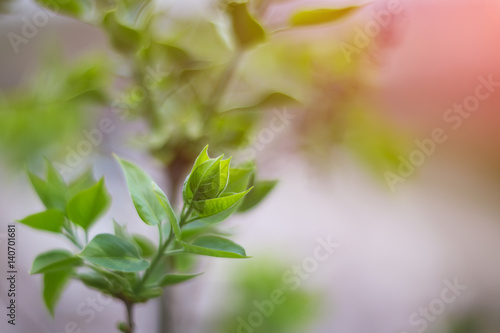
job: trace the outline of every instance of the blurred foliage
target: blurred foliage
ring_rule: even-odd
[[[498,331],[498,329],[488,329],[486,325],[484,320],[485,318],[477,313],[465,315],[460,318],[453,318],[449,325],[448,333],[487,333],[491,332]]]
[[[353,13],[352,7],[334,9],[310,9],[293,13],[286,21],[287,26],[273,30],[264,24],[267,11],[277,2],[261,0],[247,2],[213,1],[203,14],[180,14],[154,1],[120,0],[67,0],[55,6],[52,0],[37,0],[37,4],[99,27],[105,33],[114,52],[109,58],[117,71],[113,82],[110,78],[109,63],[96,59],[67,65],[55,57],[36,74],[32,84],[4,93],[0,98],[0,145],[6,159],[18,164],[38,159],[40,155],[60,156],[66,146],[76,142],[81,130],[90,124],[89,112],[108,106],[119,108],[124,121],[142,120],[148,127],[136,140],[140,148],[149,152],[163,164],[170,182],[170,192],[176,194],[189,168],[203,146],[209,143],[216,154],[223,151],[236,156],[250,145],[272,109],[288,107],[303,110],[292,126],[304,151],[312,151],[324,161],[333,145],[344,142],[378,171],[395,163],[402,142],[398,135],[393,135],[389,127],[371,114],[371,108],[360,102],[364,90],[362,54],[348,63],[329,35],[317,37],[314,28],[341,20]],[[234,288],[236,297],[221,325],[226,330],[234,329],[236,316],[254,311],[252,300],[268,298],[271,291],[282,286],[283,265],[272,262],[250,267],[239,274]],[[307,324],[318,311],[318,296],[300,289],[286,292],[287,299],[255,332],[303,332],[301,325]],[[188,269],[191,258],[182,256],[178,265]],[[271,188],[274,184],[264,184],[261,191]],[[302,26],[312,30],[303,35]]]
[[[200,149],[208,142],[215,152],[227,152],[237,157],[249,146],[273,109],[288,107],[304,111],[293,124],[304,151],[316,151],[324,162],[331,146],[340,142],[346,126],[357,125],[345,120],[353,102],[357,102],[363,89],[361,55],[351,62],[346,61],[335,42],[325,43],[324,37],[313,38],[316,25],[321,28],[351,15],[357,7],[334,8],[310,8],[292,13],[286,26],[274,30],[261,23],[271,7],[280,5],[282,1],[251,1],[247,2],[211,1],[203,15],[192,12],[180,14],[172,10],[176,5],[159,6],[158,2],[129,0],[83,1],[69,0],[58,6],[47,0],[37,0],[38,4],[97,26],[103,30],[116,54],[111,57],[119,69],[113,94],[113,106],[121,109],[124,120],[143,119],[148,125],[148,130],[134,140],[140,148],[148,151],[164,164],[174,192]],[[53,133],[73,132],[63,118],[57,126],[48,116],[43,119],[49,124],[22,136],[25,144],[21,142],[17,160],[29,157],[29,146],[33,152],[54,141]],[[63,90],[58,97],[55,93],[49,94],[63,107],[74,112],[82,109],[78,101],[66,98]],[[36,101],[45,92],[35,87],[24,89]],[[357,151],[363,154],[369,152],[366,161],[374,162],[372,147],[361,148],[356,144]],[[96,94],[107,95],[107,87],[95,86]],[[379,147],[383,160],[392,147]],[[5,98],[13,106],[16,97],[9,93]],[[12,114],[17,114],[17,107],[7,106]],[[14,138],[9,138],[8,145],[19,144]],[[304,36],[303,26],[313,30]],[[377,129],[369,129],[370,134],[377,135]],[[74,115],[77,124],[83,115]],[[364,130],[370,125],[366,122],[360,125]],[[52,67],[54,73],[66,72]],[[374,139],[379,142],[386,142],[386,138]],[[63,83],[66,78],[61,77],[58,82]],[[86,81],[83,75],[80,83]]]
[[[450,331],[450,333],[477,333],[481,332],[479,323],[474,319],[470,318],[465,319],[458,322],[453,325]]]
[[[304,26],[328,23],[332,21],[335,21],[348,15],[354,12],[358,9],[358,6],[354,6],[338,9],[320,9],[308,10],[295,13],[291,18],[291,22],[293,26]]]
[[[8,12],[10,5],[12,1],[13,0],[0,0],[0,15],[6,12]]]
[[[105,90],[109,82],[106,69],[108,65],[104,59],[94,57],[77,61],[71,65],[63,64],[60,58],[53,57],[46,60],[29,84],[29,88],[23,87],[0,95],[0,145],[4,158],[15,166],[40,161],[41,156],[47,155],[54,156],[61,156],[65,147],[61,144],[68,144],[76,141],[79,137],[79,131],[84,125],[89,123],[89,116],[93,107],[106,104]]]
[[[400,163],[399,156],[404,152],[409,150],[410,143],[402,132],[398,134],[390,124],[368,112],[366,107],[355,108],[347,113],[348,117],[346,120],[347,124],[345,133],[342,141],[367,165],[371,167],[375,174],[382,177],[386,171],[396,172]]]
[[[300,146],[305,153],[318,165],[330,166],[328,156],[332,156],[332,149],[335,145],[342,144],[350,150],[363,164],[373,171],[373,174],[381,179],[386,171],[394,171],[399,163],[398,156],[408,150],[409,142],[404,133],[397,132],[394,126],[380,116],[375,107],[368,102],[370,89],[365,80],[366,62],[366,54],[360,54],[348,62],[341,51],[333,46],[320,46],[313,43],[309,51],[313,55],[309,57],[314,60],[311,66],[312,70],[311,81],[311,96],[304,107],[304,112],[300,113],[298,120],[294,121],[296,133],[301,137]]]
[[[276,304],[271,315],[265,317],[262,324],[258,327],[252,326],[254,333],[285,333],[306,332],[308,327],[320,314],[321,302],[321,295],[315,291],[309,291],[304,288],[293,290],[283,282],[283,274],[289,269],[284,262],[275,259],[267,258],[263,260],[256,259],[244,263],[241,268],[231,276],[230,289],[228,293],[228,299],[223,303],[227,306],[220,309],[221,314],[214,332],[237,332],[240,324],[239,317],[246,321],[248,316],[257,310],[254,302],[261,302],[269,301],[271,293],[278,289],[283,291],[285,300],[282,304]]]

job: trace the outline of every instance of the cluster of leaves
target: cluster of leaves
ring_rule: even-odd
[[[157,244],[142,235],[130,235],[124,227],[114,221],[114,234],[99,234],[87,242],[89,229],[108,209],[111,199],[105,187],[104,179],[95,182],[90,171],[67,185],[55,168],[47,161],[47,176],[43,179],[29,171],[29,177],[46,210],[26,217],[19,222],[35,229],[62,234],[80,250],[76,253],[61,249],[48,251],[36,257],[31,270],[31,274],[43,274],[44,285],[43,296],[48,309],[53,315],[56,303],[68,281],[72,278],[82,281],[86,285],[130,304],[140,303],[161,295],[164,287],[191,279],[199,274],[179,274],[174,272],[175,267],[169,267],[166,258],[189,254],[228,258],[248,258],[244,248],[221,235],[215,225],[236,212],[244,212],[254,207],[271,191],[276,181],[255,181],[255,166],[248,164],[234,168],[230,167],[230,159],[210,158],[207,152],[208,145],[197,158],[191,172],[185,181],[183,191],[184,203],[180,215],[175,212],[166,195],[146,173],[130,162],[116,157],[124,172],[133,203],[139,216],[148,225],[158,227],[159,239]],[[85,236],[83,244],[79,236],[82,232]]]

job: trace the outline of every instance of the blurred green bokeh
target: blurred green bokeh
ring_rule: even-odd
[[[254,302],[263,303],[270,303],[272,291],[279,290],[283,291],[283,302],[275,305],[269,316],[262,314],[263,320],[261,325],[251,326],[254,333],[296,333],[308,331],[308,327],[321,315],[322,301],[319,291],[311,291],[304,287],[293,290],[283,280],[284,273],[290,269],[283,261],[268,259],[253,259],[244,263],[231,277],[231,281],[225,306],[220,311],[221,315],[213,332],[238,332],[242,320],[249,323],[248,318],[253,313],[259,311]]]
[[[92,119],[96,116],[107,101],[106,91],[109,80],[108,64],[104,59],[97,57],[81,59],[70,65],[64,63],[57,55],[51,53],[51,57],[46,57],[38,72],[32,75],[32,81],[0,95],[0,147],[5,163],[15,168],[27,164],[39,164],[44,156],[51,159],[55,159],[63,155],[67,145],[75,144],[81,136],[80,131],[90,124]]]

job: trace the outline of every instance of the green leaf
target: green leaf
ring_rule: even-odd
[[[229,179],[227,187],[225,192],[230,192],[235,193],[242,192],[248,189],[250,184],[250,180],[255,173],[255,166],[247,167],[231,168],[229,174]]]
[[[229,175],[231,158],[225,160],[221,160],[220,165],[220,182],[218,196],[225,190],[228,184],[229,180]]]
[[[153,225],[161,224],[162,221],[169,218],[165,209],[157,198],[154,190],[157,186],[149,176],[137,166],[130,162],[115,156],[118,161],[121,165],[126,177],[127,184],[135,207],[140,217],[146,224]]]
[[[129,242],[133,241],[125,226],[120,225],[117,221],[113,219],[114,231],[115,236]]]
[[[85,12],[87,8],[86,2],[79,0],[66,0],[62,1],[46,0],[34,0],[39,4],[49,9],[59,13],[73,16],[78,17],[82,16]]]
[[[71,182],[68,187],[69,187],[69,198],[71,198],[75,195],[84,190],[94,185],[95,184],[95,180],[93,174],[92,169],[88,169],[88,170],[78,177]]]
[[[91,187],[82,191],[73,197],[67,206],[67,210],[70,220],[77,224],[86,230],[88,230],[92,224],[96,222],[98,218],[104,214],[110,205],[111,199],[105,187],[103,177],[101,180]]]
[[[149,266],[148,262],[140,257],[138,250],[135,245],[112,234],[99,234],[90,241],[89,243],[78,256],[94,264],[102,266],[109,269],[125,272],[135,272],[144,270]]]
[[[65,271],[60,271],[48,273],[45,273],[43,277],[43,298],[46,306],[53,318],[56,305],[60,298],[64,289],[69,281],[71,276],[74,272],[71,270],[63,270]]]
[[[186,251],[192,253],[202,255],[215,257],[232,258],[248,258],[244,249],[239,245],[235,243],[230,240],[217,236],[203,236],[195,240],[192,244],[183,243],[182,244]]]
[[[156,252],[156,247],[147,237],[137,234],[133,234],[132,237],[133,240],[138,247],[141,253],[142,257],[147,258],[149,258],[153,256]]]
[[[88,286],[102,291],[103,292],[114,295],[118,294],[133,293],[130,281],[126,276],[119,275],[113,272],[105,270],[101,270],[97,271],[91,271],[87,273],[79,274],[75,277]],[[127,273],[130,274],[135,274],[133,273]]]
[[[188,280],[192,279],[202,274],[203,273],[198,273],[200,274],[168,274],[164,276],[161,280],[159,284],[160,287],[164,287],[170,285],[181,283]]]
[[[257,205],[273,190],[277,183],[277,181],[257,181],[254,185],[253,189],[244,199],[238,209],[239,212],[245,212],[253,208]]]
[[[166,216],[168,217],[168,223],[164,223],[162,226],[162,231],[164,235],[164,238],[168,238],[170,233],[170,229],[166,226],[170,225],[172,230],[173,230],[177,239],[180,239],[180,231],[179,222],[173,209],[165,193],[155,184],[153,190],[157,199],[164,211]]]
[[[186,203],[191,202],[192,198],[192,193],[189,187],[189,181],[191,174],[193,174],[196,169],[203,163],[210,160],[210,158],[208,154],[208,145],[206,145],[202,151],[198,156],[195,161],[193,165],[193,167],[189,175],[187,176],[185,181],[183,185],[183,198]]]
[[[294,14],[291,18],[291,22],[292,26],[302,26],[315,25],[329,23],[342,19],[349,15],[355,11],[360,7],[358,6],[349,7],[337,9],[318,9],[301,11]]]
[[[208,145],[206,145],[202,151],[196,159],[193,165],[193,167],[191,173],[198,167],[203,163],[209,160],[210,160],[210,158],[208,154]]]
[[[203,163],[193,171],[193,173],[189,176],[188,187],[189,190],[187,196],[192,201],[202,200],[216,197],[219,192],[221,180],[221,164],[222,156],[217,159],[211,159]]]
[[[238,205],[243,198],[251,189],[246,190],[248,191],[243,192],[220,197],[218,198],[199,201],[193,202],[193,207],[197,214],[199,219],[206,223],[216,223],[220,222],[224,220],[232,214],[238,207]]]
[[[95,272],[90,272],[88,273],[82,273],[77,275],[76,278],[86,285],[87,286],[101,291],[106,293],[111,294],[113,289],[114,289],[112,283],[109,281],[102,275]]]
[[[63,270],[67,270],[74,267],[81,266],[83,263],[82,259],[77,257],[72,253],[66,250],[52,250],[41,254],[36,257],[33,263],[30,274],[48,273]]]
[[[265,29],[255,20],[249,12],[246,3],[231,3],[228,7],[232,22],[233,31],[239,46],[243,48],[248,48],[256,44],[264,41],[266,37]]]
[[[149,287],[151,288],[146,288],[142,289],[138,295],[133,295],[133,300],[137,302],[144,302],[150,299],[156,298],[162,295],[163,293],[163,289],[158,287]]]
[[[46,180],[43,180],[39,177],[28,170],[28,174],[32,184],[39,197],[47,209],[58,209],[63,212],[65,212],[68,193],[68,189],[62,177],[50,162],[46,159],[47,172],[47,176]]]
[[[18,222],[26,225],[35,229],[59,233],[65,221],[65,216],[61,211],[54,209],[49,209],[49,210],[31,215],[23,219],[18,221]]]
[[[164,256],[159,261],[156,266],[152,269],[147,283],[145,284],[149,285],[158,286],[158,284],[160,280],[168,271],[172,264],[171,258],[168,258]]]
[[[182,229],[182,239],[185,240],[192,239],[193,237],[197,237],[202,235],[203,234],[212,233],[210,234],[216,233],[217,235],[217,230],[215,229],[213,225],[207,224],[201,221],[194,221],[190,223],[185,225]]]

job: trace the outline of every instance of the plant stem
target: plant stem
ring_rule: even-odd
[[[160,246],[163,242],[163,239],[162,224],[160,224],[162,223],[158,224],[159,238],[159,244]],[[161,222],[164,223],[166,222]]]
[[[180,227],[184,226],[187,222],[187,220],[192,213],[193,209],[192,205],[190,203],[189,207],[181,217],[179,224]]]
[[[145,284],[151,273],[164,255],[164,253],[170,243],[174,238],[174,232],[172,231],[169,236],[167,240],[162,244],[160,246],[157,252],[150,265],[146,270],[142,278],[135,289],[135,292],[138,293],[141,291]],[[179,222],[179,225],[182,226],[187,218],[189,217],[192,211],[191,205],[186,213],[186,214],[182,215]]]
[[[65,237],[71,241],[78,249],[82,250],[83,248],[83,247],[74,236],[75,235],[68,233],[70,232],[65,232],[67,233],[63,233]]]
[[[127,315],[127,319],[128,333],[134,333],[135,326],[134,323],[133,318],[133,314],[134,304],[127,301],[124,301],[124,302],[126,309]]]
[[[146,270],[142,278],[135,289],[135,293],[139,293],[142,289],[143,288],[145,283],[153,270],[162,258],[163,254],[173,237],[169,236],[169,238],[160,246],[158,251],[155,256],[150,265]]]

